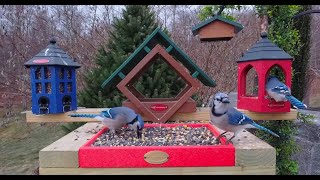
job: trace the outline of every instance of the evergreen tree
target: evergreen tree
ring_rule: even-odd
[[[116,87],[116,83],[110,87],[106,87],[106,90],[101,88],[102,83],[127,59],[146,38],[150,34],[158,27],[153,13],[147,5],[127,5],[122,12],[122,18],[116,18],[113,22],[113,30],[110,34],[108,44],[106,44],[106,48],[102,47],[99,49],[95,61],[97,67],[88,72],[85,76],[86,87],[78,94],[79,101],[79,105],[89,108],[92,107],[110,107],[121,106],[122,102],[126,99]],[[173,70],[169,69],[167,64],[159,58],[138,80],[135,84],[136,89],[142,94],[148,97],[156,98],[159,97],[171,97],[178,94],[185,84]],[[70,132],[85,123],[70,123],[62,126],[66,132]],[[168,34],[166,30],[163,31]]]
[[[119,92],[115,84],[111,87],[106,87],[106,89],[101,88],[102,83],[120,66],[134,51],[155,28],[157,28],[157,24],[154,15],[147,5],[127,5],[123,11],[121,18],[116,18],[113,22],[113,26],[114,28],[110,35],[108,43],[105,48],[101,47],[96,57],[95,62],[98,66],[90,71],[85,76],[86,87],[79,93],[79,105],[87,107],[109,107],[120,106],[125,97]]]
[[[108,50],[107,52],[101,47],[95,61],[98,66],[85,76],[86,84],[86,88],[79,93],[79,105],[87,107],[108,107],[121,106],[122,102],[125,98],[117,88],[115,84],[105,89],[101,89],[101,84],[126,60],[154,29],[158,27],[153,12],[145,5],[127,5],[122,14],[122,18],[115,19],[113,23],[114,30],[110,34],[109,42],[106,46]],[[180,79],[175,71],[169,68],[167,64],[159,57],[156,62],[152,64],[134,85],[138,91],[146,97],[159,98],[165,98],[172,97],[178,94],[185,84],[183,80]],[[164,33],[168,33],[165,29]]]
[[[119,92],[115,85],[102,90],[101,86],[104,81],[125,61],[144,40],[157,26],[154,15],[146,5],[127,5],[123,11],[121,18],[116,18],[113,22],[113,31],[109,33],[109,40],[105,47],[100,47],[95,60],[97,67],[88,72],[85,76],[86,87],[78,93],[79,106],[83,106],[88,108],[93,107],[109,107],[120,106],[125,97]],[[63,130],[68,133],[86,123],[78,122],[62,125]]]
[[[160,57],[151,65],[151,66],[139,79],[134,85],[137,90],[147,98],[169,98],[174,97],[179,94],[179,93],[185,85],[185,82],[178,75],[173,69],[169,68],[169,66],[165,61],[165,60]]]

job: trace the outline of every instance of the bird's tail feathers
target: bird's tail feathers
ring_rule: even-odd
[[[294,107],[298,109],[306,109],[307,107],[307,106],[293,96],[291,95],[286,95],[286,99],[288,99],[293,106]]]
[[[256,123],[253,123],[252,125],[257,128],[261,130],[265,131],[273,135],[273,136],[280,137],[279,135],[268,129]]]
[[[95,114],[71,114],[68,116],[75,117],[81,117],[90,118],[94,118],[99,115]]]

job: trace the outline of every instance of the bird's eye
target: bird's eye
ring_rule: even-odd
[[[221,101],[221,98],[215,98],[215,100],[220,101]]]

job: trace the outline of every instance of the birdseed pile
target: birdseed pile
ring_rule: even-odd
[[[91,146],[190,146],[217,145],[215,142],[215,137],[211,131],[205,126],[199,127],[190,127],[183,125],[184,126],[168,127],[150,127],[144,128],[142,134],[142,138],[138,140],[136,132],[126,127],[121,128],[116,134],[114,134],[108,130],[99,137],[96,140]]]

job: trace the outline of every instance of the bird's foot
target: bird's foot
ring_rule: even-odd
[[[112,129],[110,129],[109,132],[112,136],[113,139],[115,136],[116,134],[117,136],[117,134],[116,130]]]
[[[216,145],[220,144],[221,142],[221,141],[216,139],[213,143]]]
[[[225,137],[226,139],[226,136],[225,135],[221,135],[219,136],[215,139],[214,144],[221,144],[221,139],[220,141],[221,137]]]
[[[234,143],[230,140],[227,140],[226,143],[226,145],[229,145],[231,143],[232,144]]]
[[[114,134],[117,135],[121,134],[122,133],[118,130],[115,130]]]
[[[233,136],[229,139],[226,141],[226,145],[231,144],[229,143],[233,144],[233,142],[231,141],[235,136],[236,135]]]

